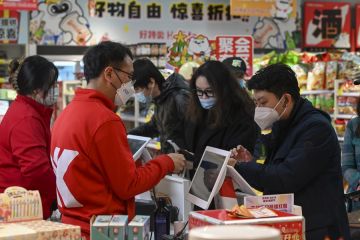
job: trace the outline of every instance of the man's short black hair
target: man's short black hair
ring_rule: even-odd
[[[112,64],[121,64],[127,55],[132,59],[133,59],[132,53],[131,53],[130,49],[123,45],[119,43],[110,41],[106,41],[98,44],[89,48],[86,52],[83,58],[84,68],[84,75],[88,83],[92,79],[99,77],[102,71],[108,66]]]
[[[255,73],[252,77],[247,83],[247,87],[251,90],[265,90],[269,92],[273,93],[280,99],[283,95],[283,94],[287,93],[291,95],[294,101],[300,100],[300,90],[298,84],[296,75],[294,71],[288,66],[284,64],[279,63],[270,65],[262,69]]]
[[[147,88],[147,87],[150,82],[150,78],[153,78],[161,91],[162,90],[162,86],[165,80],[165,79],[161,73],[153,63],[150,59],[144,58],[143,59],[139,59],[135,60],[133,64],[134,70],[134,77],[136,80],[134,84],[135,89],[136,88]]]

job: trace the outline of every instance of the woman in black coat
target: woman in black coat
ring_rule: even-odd
[[[187,114],[185,130],[185,149],[195,154],[192,159],[187,159],[193,161],[195,170],[207,145],[208,146],[214,147],[226,150],[230,150],[240,144],[252,152],[254,148],[257,136],[259,135],[259,129],[254,121],[254,112],[255,106],[248,94],[240,85],[224,64],[218,61],[209,61],[199,67],[192,77],[190,84],[190,88],[192,92]]]

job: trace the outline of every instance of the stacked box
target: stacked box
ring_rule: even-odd
[[[150,216],[136,215],[133,219],[128,225],[128,240],[146,240],[150,239]]]
[[[18,224],[0,224],[0,240],[6,240],[10,239],[17,240],[36,240],[37,235],[36,231],[35,231],[24,226],[22,226]]]
[[[110,239],[115,240],[126,240],[127,238],[127,228],[128,216],[126,215],[114,215],[109,225],[109,235]]]
[[[0,239],[27,239],[46,240],[44,239],[60,240],[64,239],[71,240],[81,240],[81,231],[79,226],[76,226],[54,222],[42,220],[33,221],[21,222],[10,224],[0,224]]]
[[[91,229],[91,239],[94,240],[99,240],[108,239],[109,233],[109,225],[111,221],[112,217],[111,215],[99,215],[99,217],[98,215],[93,223],[92,222]]]

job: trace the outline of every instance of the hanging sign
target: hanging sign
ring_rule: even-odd
[[[5,10],[3,9],[10,10],[16,10],[18,11],[23,10],[30,11],[37,10],[37,0],[20,0],[22,1],[16,0],[0,0],[0,10]]]
[[[272,17],[282,19],[296,18],[296,0],[256,0],[258,1],[250,0],[230,0],[230,9],[231,15],[236,16],[249,16],[268,17]]]
[[[252,76],[253,72],[252,68],[253,64],[254,45],[252,36],[216,36],[216,57],[220,62],[227,58],[232,57],[239,57],[243,59],[247,66],[247,70],[246,74],[249,76]]]
[[[4,44],[11,43],[17,43],[18,39],[18,34],[20,18],[20,14],[18,11],[14,11],[4,10],[0,12],[0,43]]]
[[[338,48],[350,48],[351,46],[350,42],[351,24],[351,7],[350,3],[338,2],[306,2],[304,9],[304,47],[327,48],[333,47]]]

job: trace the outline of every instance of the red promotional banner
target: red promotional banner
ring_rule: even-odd
[[[39,1],[35,0],[20,0],[22,1],[16,0],[0,0],[0,10],[22,10],[32,11],[38,9],[37,2]]]
[[[351,4],[342,2],[306,2],[304,9],[304,47],[327,48],[333,47],[338,48],[350,48],[351,46],[350,42],[351,26]]]
[[[247,66],[247,70],[246,74],[251,77],[253,73],[253,61],[254,49],[253,36],[216,36],[216,58],[220,61],[230,57],[238,57],[242,58],[245,62]]]
[[[20,18],[20,12],[16,11],[2,10],[4,11],[0,11],[0,42],[1,44],[8,43],[17,43],[18,39],[19,28]]]
[[[360,4],[357,4],[356,7],[356,24],[355,28],[356,27],[355,31],[356,37],[356,48],[360,48]]]

